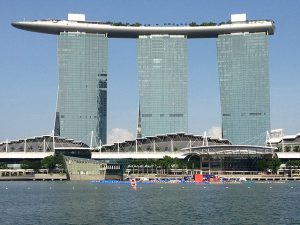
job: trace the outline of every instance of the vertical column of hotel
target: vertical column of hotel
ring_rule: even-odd
[[[242,33],[237,34],[220,35],[217,40],[219,77],[221,102],[222,120],[222,126],[223,138],[229,139],[234,144],[244,144],[263,145],[265,140],[266,131],[270,131],[270,97],[269,82],[268,59],[268,42],[266,33]]]
[[[187,132],[188,127],[187,94],[187,45],[185,36],[177,35],[151,35],[147,36],[140,36],[138,40],[138,56],[139,78],[139,119],[141,136],[153,136],[159,134],[182,132]]]
[[[97,34],[62,32],[58,38],[58,51],[59,73],[59,85],[55,129],[55,133],[60,136],[73,139],[77,141],[82,141],[88,144],[90,143],[91,132],[93,131],[97,142],[102,141],[102,143],[106,143],[107,115],[107,37],[103,34]]]

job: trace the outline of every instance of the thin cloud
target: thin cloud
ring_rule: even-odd
[[[221,138],[222,136],[221,127],[213,126],[212,126],[209,131],[208,133],[208,137],[209,136],[213,138]]]
[[[120,128],[114,128],[109,132],[108,137],[108,144],[112,144],[118,142],[122,142],[126,140],[134,140],[135,137],[129,130]]]

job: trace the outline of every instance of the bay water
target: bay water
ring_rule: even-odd
[[[138,184],[137,189],[132,189],[129,184],[105,184],[89,182],[77,182],[65,181],[53,182],[49,181],[43,182],[11,181],[7,182],[0,182],[0,225],[13,224],[177,224],[300,224],[300,182],[270,183],[256,183],[202,184]]]

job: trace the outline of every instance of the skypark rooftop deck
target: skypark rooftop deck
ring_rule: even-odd
[[[12,22],[12,26],[17,28],[29,31],[58,35],[62,32],[75,32],[96,33],[107,34],[108,37],[113,38],[137,38],[141,35],[183,35],[189,38],[215,38],[219,35],[235,33],[243,33],[247,32],[251,33],[264,32],[270,35],[274,35],[275,26],[273,21],[269,20],[261,20],[249,21],[233,22],[217,25],[208,25],[168,26],[146,26],[136,23],[131,25],[127,24],[113,23],[80,21],[66,20],[37,20],[33,21]]]

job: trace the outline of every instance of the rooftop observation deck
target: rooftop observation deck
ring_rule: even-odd
[[[273,35],[275,28],[274,22],[270,20],[259,20],[236,22],[230,22],[218,25],[209,23],[204,25],[169,26],[147,26],[136,23],[131,25],[130,24],[114,23],[80,21],[64,20],[54,20],[38,20],[32,21],[12,22],[12,26],[21,29],[29,31],[58,35],[62,32],[76,32],[93,33],[106,34],[110,38],[137,38],[141,35],[183,35],[189,38],[215,38],[221,35],[235,33],[253,33],[264,32],[269,35]]]

